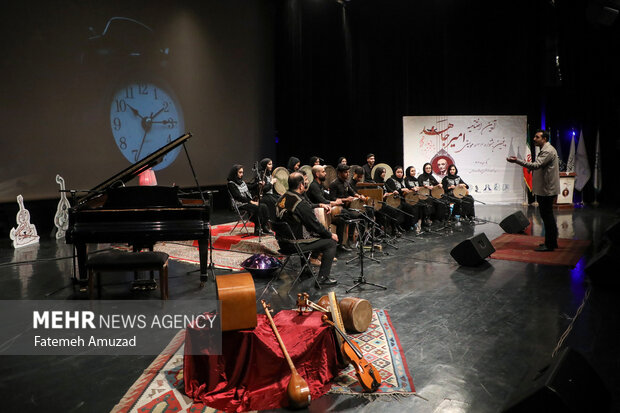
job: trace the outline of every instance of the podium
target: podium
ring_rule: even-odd
[[[557,198],[555,205],[559,207],[572,207],[573,205],[574,182],[575,182],[576,173],[572,172],[570,173],[564,172],[560,172],[560,193]]]

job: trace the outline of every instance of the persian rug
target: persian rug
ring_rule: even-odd
[[[183,371],[183,350],[185,331],[180,331],[164,350],[141,375],[112,410],[113,413],[143,413],[156,411],[160,413],[180,412],[195,413],[204,413],[221,412],[200,403],[196,403],[184,394]],[[381,375],[383,382],[376,393],[362,393],[351,365],[344,369],[335,379],[329,393],[369,397],[390,396],[394,397],[416,395],[412,377],[406,362],[403,350],[386,310],[374,310],[371,323],[366,332],[350,335],[360,346],[366,359],[376,367]]]
[[[273,236],[260,236],[247,236],[245,231],[240,225],[235,228],[235,222],[212,227],[211,236],[213,244],[212,256],[215,267],[237,270],[242,270],[241,263],[251,255],[261,253],[274,256],[279,256],[277,242]],[[167,253],[171,259],[192,263],[199,264],[198,241],[169,241],[156,243],[153,250]],[[254,228],[252,223],[247,224],[249,234],[253,233]],[[129,249],[121,246],[114,246],[119,249]]]
[[[522,234],[502,234],[501,236],[493,240],[492,243],[496,251],[489,258],[557,266],[569,266],[574,267],[579,261],[589,246],[591,242],[587,240],[558,239],[558,248],[551,252],[538,252],[533,250],[544,242],[544,237],[524,235]]]

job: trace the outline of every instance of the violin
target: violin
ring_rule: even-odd
[[[328,319],[327,315],[323,315],[322,320],[326,323],[330,324],[340,335],[344,340],[341,347],[342,351],[348,358],[355,371],[356,376],[360,384],[365,392],[373,392],[377,390],[381,384],[382,380],[380,375],[374,366],[365,359],[358,344],[350,340],[348,336],[339,328],[333,322]]]

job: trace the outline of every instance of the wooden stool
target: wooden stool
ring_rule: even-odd
[[[159,281],[162,301],[168,299],[168,254],[161,252],[127,252],[111,251],[109,252],[97,253],[89,256],[86,265],[88,272],[89,294],[91,300],[94,295],[94,289],[95,277],[97,280],[98,298],[101,299],[101,272],[147,271],[159,271]]]

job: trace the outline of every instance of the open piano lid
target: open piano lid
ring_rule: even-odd
[[[96,197],[115,184],[122,183],[123,185],[144,171],[156,165],[161,162],[161,158],[180,145],[184,144],[191,136],[191,133],[187,133],[171,142],[143,158],[143,159],[137,162],[91,189],[88,194],[78,199],[75,206],[79,206]]]

